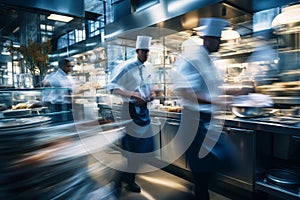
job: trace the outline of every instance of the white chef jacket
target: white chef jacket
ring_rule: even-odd
[[[46,89],[44,94],[43,97],[43,101],[52,103],[53,104],[62,103],[60,104],[68,103],[72,103],[71,100],[70,95],[73,94],[75,87],[75,80],[71,76],[66,74],[60,67],[57,71],[53,72],[45,78],[45,82],[47,82],[47,85],[51,87],[51,90]],[[56,89],[52,89],[52,88],[54,88]]]
[[[174,88],[175,92],[180,89],[188,90],[196,94],[198,93],[203,95],[207,101],[211,101],[223,93],[219,88],[222,83],[218,72],[214,64],[211,59],[207,50],[202,46],[197,46],[197,48],[194,48],[190,51],[184,53],[178,57],[174,65],[174,69],[171,74],[172,74],[172,81],[174,84]],[[188,109],[202,112],[207,113],[211,113],[216,111],[216,107],[211,104],[199,103],[196,99],[192,100],[182,97],[182,101],[183,107]]]
[[[151,90],[151,86],[152,72],[153,71],[152,66],[150,63],[142,63],[136,58],[125,61],[123,64],[117,66],[114,70],[112,76],[112,78],[110,82],[107,86],[107,90],[119,89],[129,91],[137,91],[142,87],[140,86],[145,85],[145,84],[149,86],[149,90]],[[123,101],[128,103],[130,99],[126,97],[122,97]],[[151,91],[146,91],[147,94]],[[143,77],[143,81],[141,77],[141,75]]]

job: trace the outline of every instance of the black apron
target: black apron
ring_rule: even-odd
[[[126,134],[125,135],[122,139],[121,143],[124,150],[135,153],[146,153],[153,152],[154,150],[154,140],[152,134],[151,122],[149,112],[147,105],[142,106],[138,106],[133,103],[128,103],[124,102],[123,107],[123,119],[127,120],[132,118],[132,122],[128,124],[125,126],[126,130]],[[152,135],[149,137],[145,137],[145,135]]]

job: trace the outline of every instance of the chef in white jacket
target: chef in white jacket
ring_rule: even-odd
[[[122,140],[122,147],[124,155],[127,157],[127,172],[121,173],[120,177],[120,181],[117,181],[117,186],[118,188],[123,181],[127,184],[127,189],[133,192],[140,192],[141,190],[135,181],[135,173],[139,166],[138,162],[147,160],[147,154],[151,154],[154,150],[153,132],[151,126],[150,114],[147,105],[153,98],[153,92],[151,92],[151,70],[148,69],[152,66],[150,65],[145,65],[149,55],[149,49],[152,37],[142,35],[137,37],[136,46],[136,57],[125,62],[117,67],[114,71],[114,75],[106,88],[113,94],[119,95],[123,98],[122,119],[127,120],[132,120],[132,122],[126,125],[126,134]]]
[[[210,57],[211,52],[217,52],[219,48],[222,29],[227,25],[227,20],[219,18],[205,18],[200,19],[201,37],[203,40],[203,45],[200,45],[193,41],[189,42],[195,45],[184,46],[183,53],[177,60],[174,67],[176,69],[172,72],[175,93],[181,98],[183,106],[180,129],[178,134],[182,136],[181,145],[178,145],[178,149],[186,147],[185,152],[185,156],[194,178],[195,188],[195,199],[209,200],[209,196],[208,187],[210,178],[213,172],[220,169],[230,167],[231,151],[221,136],[221,129],[217,127],[218,123],[214,123],[213,114],[222,109],[222,104],[217,101],[217,97],[223,94],[219,87],[223,83],[214,64]]]
[[[44,87],[46,87],[44,90],[43,100],[46,104],[50,106],[52,112],[69,111],[73,110],[72,109],[72,99],[71,95],[74,94],[75,86],[76,82],[70,74],[72,71],[73,67],[72,63],[70,59],[63,59],[59,61],[59,69],[46,76],[43,82]],[[68,116],[68,120],[72,119],[71,114]],[[47,88],[47,87],[52,87],[48,89]]]

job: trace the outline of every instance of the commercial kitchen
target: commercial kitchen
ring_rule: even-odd
[[[212,200],[239,199],[256,199],[295,200],[300,198],[300,14],[300,0],[243,0],[75,0],[26,0],[0,0],[0,45],[1,49],[0,64],[0,199],[155,199],[192,199],[193,191],[193,177],[182,150],[176,141],[181,128],[182,110],[181,99],[175,94],[171,74],[177,59],[185,48],[191,48],[189,41],[202,42],[199,36],[199,19],[214,17],[227,19],[229,23],[223,31],[219,51],[210,55],[223,81],[221,89],[241,90],[245,89],[250,91],[248,95],[225,94],[218,96],[219,101],[234,103],[213,115],[213,119],[220,128],[220,134],[229,140],[234,146],[237,157],[237,168],[215,174],[209,188]],[[153,37],[148,61],[154,69],[152,86],[155,93],[154,100],[148,105],[151,118],[151,125],[155,133],[155,143],[158,149],[154,160],[145,167],[144,171],[137,174],[137,182],[142,188],[142,193],[132,193],[124,188],[119,198],[115,193],[113,178],[126,162],[119,149],[127,121],[121,118],[122,99],[110,93],[106,88],[116,67],[128,59],[135,57],[135,45],[137,35],[147,35]],[[68,93],[70,89],[63,87],[47,87],[44,80],[58,69],[60,59],[69,58],[72,62],[72,78],[77,80],[76,88],[79,92],[75,94]],[[72,100],[72,110],[62,103],[59,110],[54,110],[48,98],[64,91],[68,95],[64,97]],[[56,16],[64,18],[50,18]],[[250,104],[244,103],[251,100]]]

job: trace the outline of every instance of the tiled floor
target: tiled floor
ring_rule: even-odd
[[[137,184],[141,186],[141,193],[134,193],[127,190],[123,187],[120,195],[118,200],[191,200],[193,197],[193,190],[194,184],[184,179],[171,174],[162,170],[141,174],[136,174],[136,180]],[[91,171],[94,173],[90,174],[102,185],[107,184],[107,181],[112,180],[112,177],[115,176],[115,171],[109,169],[105,167],[101,168],[101,162],[95,161],[95,157],[91,157],[90,162],[91,167],[93,162],[97,170]],[[229,200],[231,199],[217,193],[210,191],[210,200]],[[116,161],[121,159],[118,157],[121,155],[114,153],[110,153],[109,156],[115,158]],[[103,158],[105,155],[98,153],[96,154],[100,157]]]
[[[159,171],[143,174],[137,175],[136,182],[140,185],[142,189],[141,193],[134,193],[130,192],[123,188],[121,193],[120,200],[191,200],[193,196],[192,193],[193,188],[193,184],[185,180],[175,176],[169,173],[159,170]],[[210,191],[211,200],[230,200],[227,198],[214,192]]]

